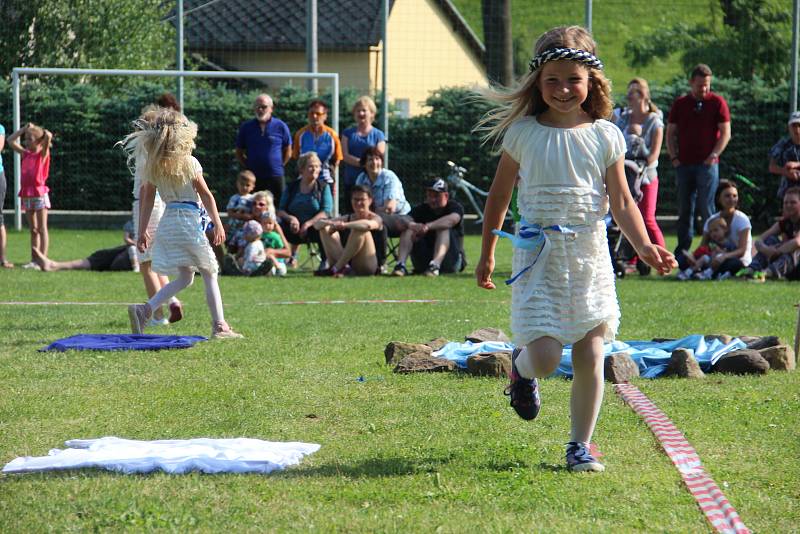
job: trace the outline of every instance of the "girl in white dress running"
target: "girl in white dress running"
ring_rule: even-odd
[[[628,189],[623,168],[625,143],[621,132],[604,118],[611,116],[610,84],[603,74],[592,37],[582,26],[552,28],[538,39],[528,73],[517,88],[507,93],[491,92],[488,97],[500,104],[477,125],[487,140],[503,138],[501,156],[486,204],[481,256],[476,268],[477,283],[482,288],[495,289],[492,279],[496,242],[518,176],[518,208],[522,218],[513,237],[514,248],[512,286],[512,329],[517,347],[512,355],[511,383],[506,391],[517,414],[528,421],[537,417],[541,405],[537,377],[547,377],[557,369],[564,345],[572,344],[571,436],[566,451],[567,468],[573,471],[604,471],[604,466],[591,454],[590,444],[603,396],[603,342],[614,340],[620,315],[604,220],[610,204],[614,218],[642,259],[664,275],[677,265],[671,252],[650,242],[639,211]]]
[[[195,272],[201,272],[205,285],[206,299],[212,319],[212,338],[237,338],[242,336],[231,329],[224,318],[222,301],[217,279],[218,265],[206,234],[206,209],[212,225],[209,236],[215,246],[224,242],[225,235],[213,197],[203,177],[201,164],[192,155],[198,126],[179,112],[171,109],[159,109],[151,120],[138,119],[134,125],[136,130],[122,141],[123,147],[131,154],[138,147],[144,151],[145,161],[142,171],[143,182],[140,193],[138,249],[144,252],[150,245],[150,235],[147,229],[157,191],[166,206],[152,244],[152,270],[162,275],[178,275],[175,279],[162,288],[146,303],[129,306],[128,311],[132,332],[141,334],[155,310],[193,282]]]

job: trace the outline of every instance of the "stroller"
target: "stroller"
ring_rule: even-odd
[[[606,217],[606,221],[609,249],[615,274],[619,278],[623,278],[626,273],[626,266],[635,261],[636,269],[640,275],[645,276],[650,274],[652,268],[643,261],[638,261],[635,251],[609,213]],[[627,136],[628,150],[625,155],[624,168],[629,189],[634,200],[638,203],[642,198],[643,194],[641,189],[647,168],[647,149],[641,137],[637,136]]]

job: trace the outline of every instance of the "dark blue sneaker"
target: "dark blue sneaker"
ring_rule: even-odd
[[[579,442],[568,442],[566,450],[566,462],[569,470],[575,472],[581,472],[585,471],[600,472],[604,471],[605,467],[591,454],[589,446],[585,443]]]
[[[538,382],[535,378],[531,379],[527,379],[520,376],[516,367],[516,360],[522,349],[516,347],[512,353],[512,368],[509,386],[505,389],[504,394],[510,396],[510,403],[512,407],[521,418],[525,420],[532,420],[536,418],[540,410],[541,402],[538,387]]]

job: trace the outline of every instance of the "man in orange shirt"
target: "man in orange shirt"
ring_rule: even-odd
[[[313,100],[308,107],[308,118],[309,124],[296,132],[294,138],[294,142],[292,146],[292,159],[298,159],[300,155],[309,152],[316,152],[322,163],[322,169],[319,179],[329,183],[334,183],[333,175],[338,164],[344,158],[338,134],[331,128],[325,124],[327,118],[328,108],[327,104],[320,100]]]

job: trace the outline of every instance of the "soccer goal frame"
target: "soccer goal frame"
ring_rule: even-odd
[[[154,70],[98,69],[53,68],[17,67],[12,70],[13,118],[13,131],[17,131],[21,126],[20,105],[20,76],[41,75],[78,76],[82,75],[103,76],[124,76],[194,78],[243,78],[247,79],[264,78],[293,79],[329,79],[332,84],[332,129],[339,131],[339,107],[340,90],[338,73],[279,72],[259,71],[198,71]],[[21,156],[14,151],[14,193],[15,227],[17,231],[22,229],[21,199],[18,195],[21,188]],[[334,176],[334,187],[337,192],[339,188],[338,166]],[[334,213],[338,215],[338,197],[334,202]]]

